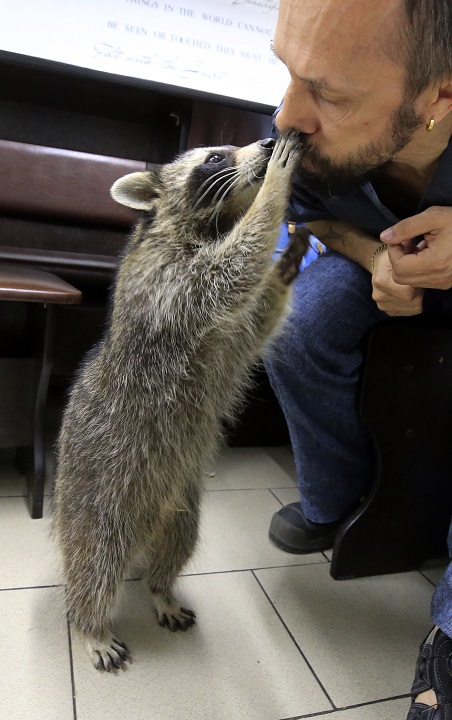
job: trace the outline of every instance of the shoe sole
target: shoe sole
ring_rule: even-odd
[[[314,540],[308,547],[306,546],[302,548],[298,547],[296,548],[292,546],[287,545],[276,536],[273,533],[269,532],[269,537],[271,541],[275,546],[284,551],[293,554],[310,554],[314,552],[318,552],[330,549],[334,546],[334,537],[330,542],[326,543],[324,540],[320,543],[321,542],[316,543]]]

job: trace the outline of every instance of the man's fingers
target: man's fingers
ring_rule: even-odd
[[[444,211],[450,210],[450,208],[432,207],[419,214],[405,219],[384,231],[380,235],[381,242],[394,246],[426,234],[436,234],[443,226],[445,220]]]
[[[390,261],[392,265],[392,275],[395,282],[401,285],[409,285],[413,287],[423,287],[423,282],[419,283],[419,273],[422,268],[422,282],[424,269],[419,266],[420,256],[418,253],[408,254],[404,251],[403,246],[396,245],[389,248],[388,252]]]
[[[394,263],[399,260],[403,257],[404,259],[407,255],[404,246],[399,245],[395,245],[388,248],[388,254],[392,267],[394,267]]]
[[[392,268],[392,275],[396,274],[399,267],[400,262],[403,258],[403,268],[407,270],[410,274],[416,267],[416,254],[407,254],[406,250],[403,245],[395,245],[388,248],[388,253]]]

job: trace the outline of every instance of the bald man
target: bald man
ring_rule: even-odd
[[[452,2],[443,0],[281,0],[273,50],[288,67],[291,81],[275,120],[278,130],[297,129],[304,151],[291,198],[291,218],[307,225],[329,249],[299,274],[288,329],[279,340],[266,368],[287,420],[296,461],[300,500],[282,508],[272,519],[269,534],[276,546],[291,553],[306,553],[331,548],[340,523],[351,513],[370,487],[374,461],[370,439],[357,413],[357,386],[362,359],[361,340],[371,327],[385,318],[435,312],[452,313]],[[426,720],[452,718],[452,565],[433,595],[432,615],[435,626],[423,643],[412,691],[413,703],[407,718]]]

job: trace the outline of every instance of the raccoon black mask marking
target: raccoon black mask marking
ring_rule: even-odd
[[[143,173],[133,173],[117,181],[112,189],[113,196],[117,201],[134,208],[156,212],[156,222],[173,217],[179,220],[179,235],[196,234],[199,243],[200,238],[210,241],[229,232],[237,220],[248,208],[263,181],[274,144],[273,140],[267,139],[243,148],[224,146],[216,148],[198,148],[187,152],[171,163]]]

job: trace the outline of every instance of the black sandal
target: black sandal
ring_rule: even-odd
[[[415,678],[411,690],[413,701],[406,720],[452,720],[452,639],[445,635],[441,630],[437,629],[432,644],[426,644],[429,634],[420,647],[420,653],[417,661]],[[414,700],[418,695],[430,689],[435,691],[437,699],[437,704],[430,707]]]

